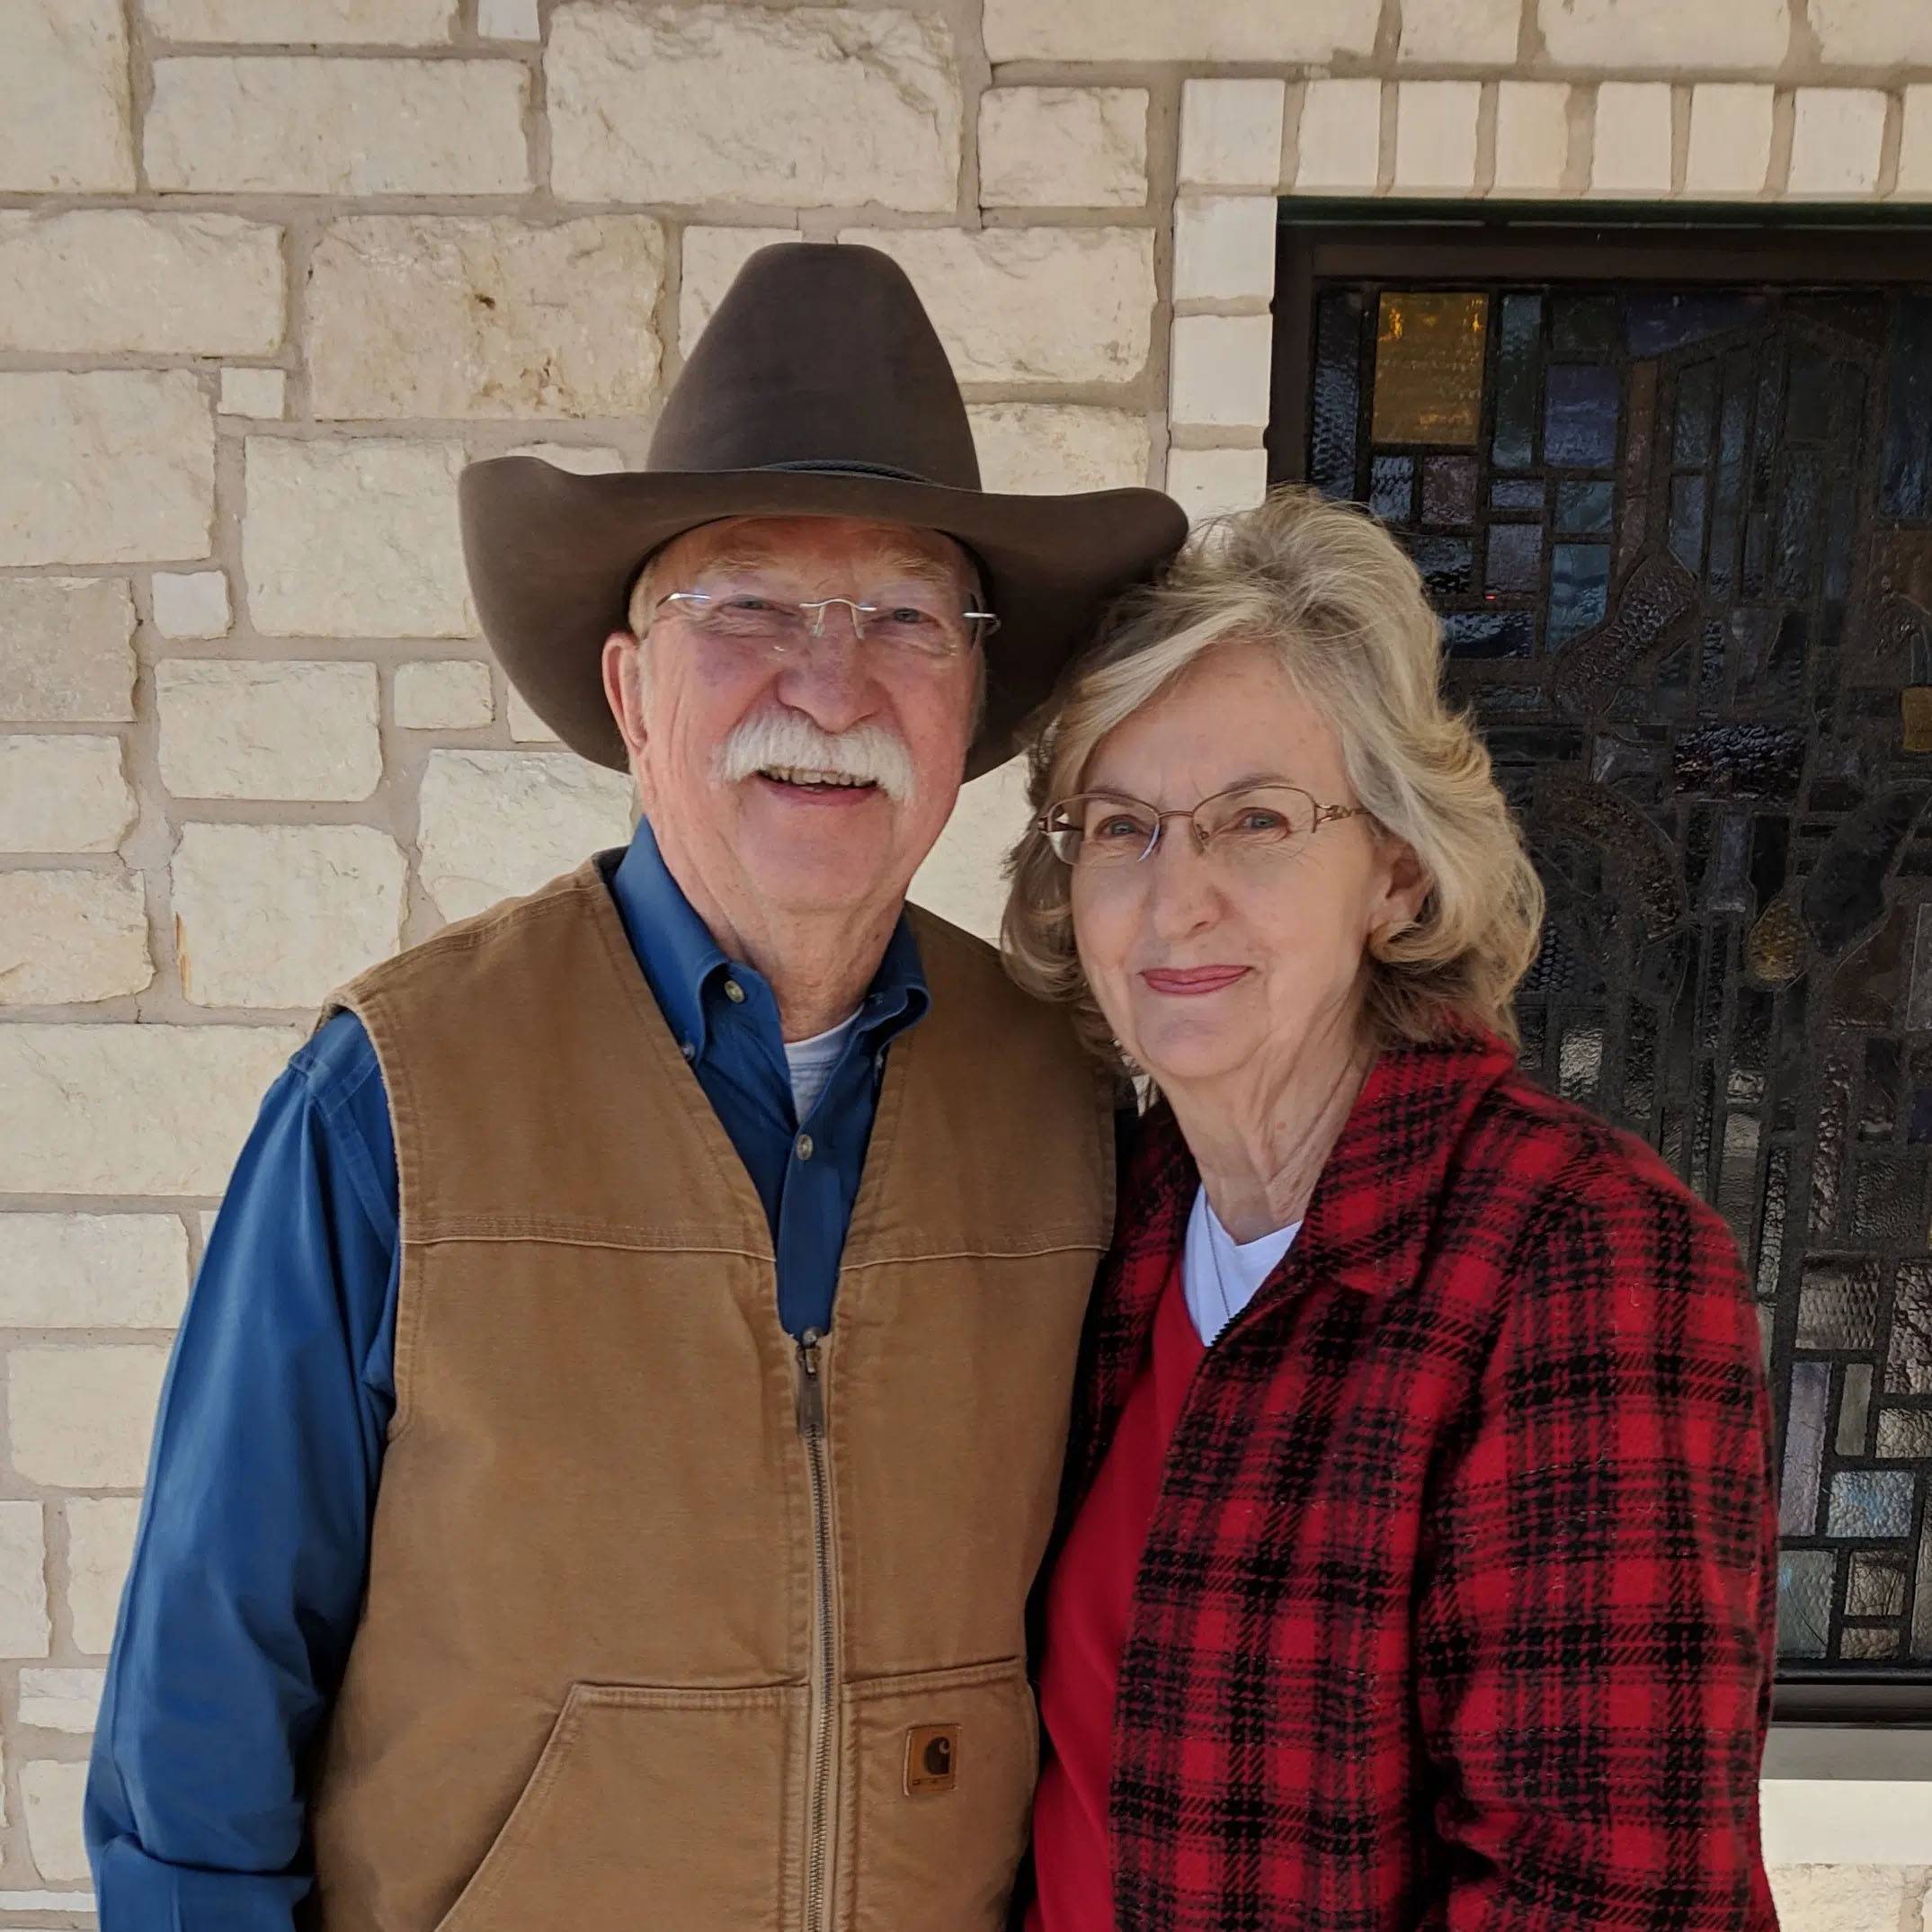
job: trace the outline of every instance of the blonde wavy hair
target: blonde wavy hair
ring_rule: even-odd
[[[1002,940],[1009,975],[1036,997],[1073,1005],[1082,1037],[1105,1059],[1119,1054],[1079,963],[1071,910],[1071,871],[1050,850],[1037,824],[1050,803],[1077,792],[1099,743],[1214,651],[1257,645],[1271,652],[1295,690],[1335,725],[1351,788],[1381,832],[1411,846],[1430,883],[1417,920],[1371,946],[1365,1018],[1377,1045],[1425,1040],[1472,1022],[1517,1041],[1511,994],[1538,951],[1545,895],[1472,723],[1442,699],[1440,633],[1414,565],[1368,515],[1297,488],[1281,488],[1256,509],[1206,524],[1157,581],[1124,595],[1031,726],[1028,750],[1032,824],[1010,855]]]

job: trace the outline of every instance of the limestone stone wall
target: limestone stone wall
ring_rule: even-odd
[[[770,238],[864,238],[895,253],[922,289],[965,382],[990,483],[1033,489],[1164,481],[1197,514],[1252,501],[1262,486],[1273,209],[1282,194],[1932,202],[1932,5],[1904,0],[919,0],[859,6],[569,0],[0,0],[0,1928],[86,1923],[77,1798],[168,1340],[226,1174],[258,1099],[326,988],[360,966],[626,835],[626,788],[556,747],[487,660],[460,569],[452,491],[467,459],[525,449],[593,470],[638,462],[658,400],[743,255]],[[1817,1808],[1787,1804],[1779,1884],[1794,1928],[1931,1929],[1932,1784],[1874,1783],[1839,1837],[1803,1829]],[[974,787],[920,887],[930,902],[985,929],[1019,807],[1011,772]]]

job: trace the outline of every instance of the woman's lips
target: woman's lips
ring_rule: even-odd
[[[1214,993],[1227,987],[1246,975],[1250,969],[1242,966],[1208,966],[1184,969],[1150,969],[1143,972],[1142,977],[1151,989],[1160,993],[1187,996]]]

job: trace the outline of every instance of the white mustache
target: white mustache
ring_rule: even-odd
[[[771,767],[824,770],[852,779],[875,783],[891,799],[902,801],[911,797],[916,787],[911,753],[897,735],[877,724],[863,724],[841,734],[828,734],[797,711],[779,708],[743,721],[731,732],[715,754],[715,771],[721,783],[737,783]]]

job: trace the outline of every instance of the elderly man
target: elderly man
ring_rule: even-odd
[[[96,1744],[86,1818],[105,1932],[482,1932],[994,1928],[1021,1851],[1036,1751],[1022,1612],[1055,1500],[1076,1338],[1111,1210],[1109,1098],[1058,1019],[1009,987],[988,948],[903,903],[967,774],[998,759],[1102,598],[1161,560],[1183,534],[1179,511],[1153,491],[1031,499],[982,493],[958,389],[910,284],[872,251],[791,244],[752,257],[667,401],[645,471],[586,478],[523,458],[474,465],[462,487],[467,555],[485,627],[510,676],[566,742],[635,775],[645,816],[632,844],[373,969],[351,986],[269,1096],[211,1239],[175,1355]]]

